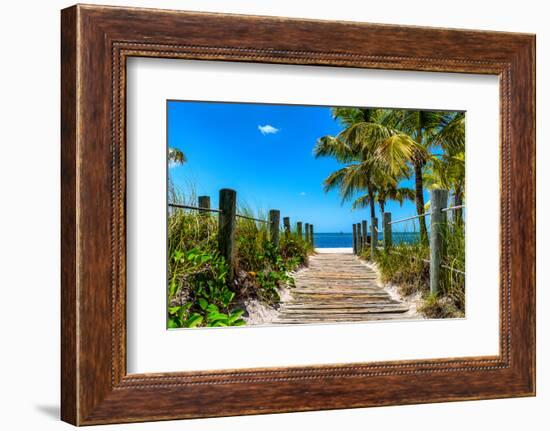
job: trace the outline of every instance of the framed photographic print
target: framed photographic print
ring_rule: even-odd
[[[535,394],[535,40],[534,35],[80,5],[62,10],[62,420],[81,425],[527,396]]]

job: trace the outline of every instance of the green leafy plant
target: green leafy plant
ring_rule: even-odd
[[[177,249],[172,256],[172,264],[178,269],[173,271],[169,289],[169,293],[172,298],[183,289],[186,293],[186,301],[182,304],[169,307],[169,327],[223,326],[244,324],[243,320],[238,318],[243,314],[242,310],[230,310],[230,306],[235,297],[235,293],[229,289],[227,281],[228,269],[225,259],[216,252],[212,252],[195,248],[183,252]]]
[[[168,312],[168,328],[179,328],[183,327],[192,328],[200,325],[203,321],[203,317],[199,314],[194,312],[190,314],[189,309],[193,304],[190,303],[182,305],[169,307]]]
[[[235,309],[229,313],[225,313],[221,312],[216,305],[212,304],[207,304],[204,302],[200,304],[205,314],[205,318],[206,326],[212,327],[233,326],[240,326],[245,325],[245,321],[241,317],[245,311],[241,309]]]
[[[295,284],[290,272],[307,263],[307,255],[312,252],[312,246],[296,234],[282,235],[279,247],[275,246],[269,239],[268,225],[251,219],[265,219],[261,213],[256,214],[244,206],[238,212],[251,218],[238,218],[235,236],[237,256],[237,265],[235,277],[229,285],[229,269],[224,259],[217,251],[217,217],[210,214],[176,209],[169,214],[168,233],[169,238],[168,305],[168,328],[182,328],[212,326],[239,326],[245,324],[244,316],[245,311],[238,307],[246,298],[254,298],[271,305],[275,305],[280,301],[279,290],[282,286]],[[195,205],[194,194],[187,200],[173,186],[170,190],[172,202]]]

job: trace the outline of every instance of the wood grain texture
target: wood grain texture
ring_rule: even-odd
[[[282,324],[328,323],[333,322],[355,322],[375,320],[405,319],[404,313],[409,312],[409,306],[391,298],[389,294],[382,286],[375,271],[350,252],[344,253],[323,253],[310,256],[308,267],[300,269],[293,277],[295,281],[295,287],[291,289],[287,297],[282,300],[276,317],[272,323]]]
[[[62,11],[62,419],[76,425],[295,411],[533,395],[535,388],[535,186],[534,98],[535,40],[533,35],[228,15],[78,5]],[[494,74],[500,75],[501,97],[501,349],[498,357],[429,360],[260,369],[127,375],[125,364],[125,147],[126,58],[138,56],[252,62]]]
[[[62,16],[61,39],[61,136],[62,143],[61,154],[61,253],[62,257],[61,276],[62,289],[61,294],[61,311],[62,315],[61,338],[61,418],[72,423],[77,422],[78,398],[76,377],[78,373],[77,354],[77,307],[76,258],[77,254],[76,245],[76,215],[77,211],[76,198],[76,93],[77,84],[76,79],[77,49],[76,37],[77,31],[76,8],[68,9]]]

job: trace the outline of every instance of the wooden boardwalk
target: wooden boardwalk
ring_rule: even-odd
[[[351,322],[403,318],[403,314],[409,310],[408,306],[394,299],[378,284],[376,272],[358,260],[356,256],[350,253],[327,253],[314,255],[310,257],[308,268],[299,271],[295,276],[296,287],[291,289],[290,298],[282,302],[277,319],[272,323],[283,324],[295,324],[341,322]]]

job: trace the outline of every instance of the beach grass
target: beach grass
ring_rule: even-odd
[[[293,283],[290,272],[303,265],[307,265],[307,256],[313,251],[313,247],[294,232],[287,235],[281,234],[279,248],[270,242],[267,223],[249,219],[266,220],[265,211],[254,211],[246,205],[240,205],[237,213],[250,218],[238,217],[236,223],[237,270],[234,277],[229,277],[227,264],[217,250],[218,214],[184,209],[170,208],[168,218],[168,324],[169,328],[212,326],[235,326],[244,325],[245,321],[242,317],[245,312],[242,307],[244,300],[253,298],[275,307],[279,302],[279,288]],[[196,193],[192,190],[184,194],[170,186],[169,198],[172,203],[197,206]]]
[[[399,287],[400,294],[406,297],[415,294],[420,294],[423,300],[419,311],[429,318],[440,318],[463,317],[465,313],[465,232],[464,225],[448,223],[444,233],[446,248],[442,263],[442,274],[438,294],[430,294],[430,284],[429,265],[430,251],[428,245],[419,241],[409,244],[403,243],[394,245],[388,250],[380,248],[376,251],[374,260],[380,272],[382,281]],[[363,258],[370,259],[370,251],[363,253]]]

